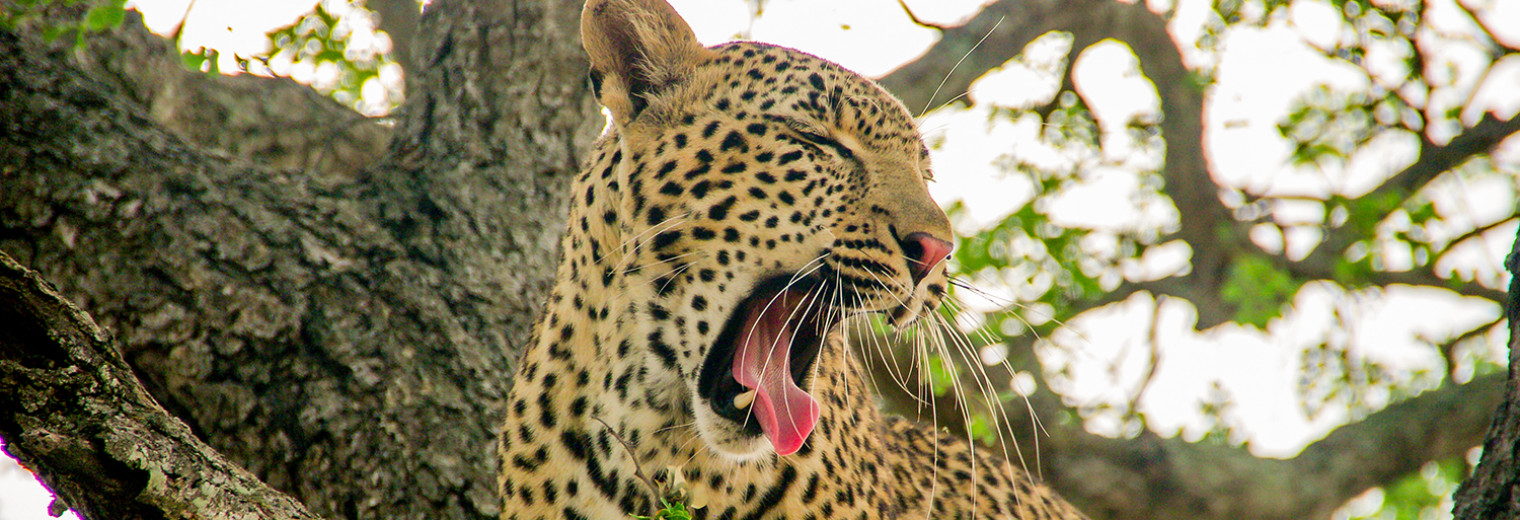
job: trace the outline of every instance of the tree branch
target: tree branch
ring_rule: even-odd
[[[1112,2],[1101,0],[1083,0],[1075,3],[1050,0],[1018,1],[1004,0],[989,5],[962,26],[942,29],[940,40],[916,60],[903,65],[878,80],[881,85],[898,97],[915,113],[937,101],[966,99],[964,95],[973,81],[989,70],[999,67],[1037,37],[1052,30],[1070,30],[1089,17],[1083,13],[1089,8],[1102,11],[1091,16],[1093,20],[1101,19]],[[1098,40],[1087,42],[1075,42],[1073,49],[1080,49]],[[950,65],[960,62],[954,72],[949,71]],[[934,93],[943,80],[944,85]]]
[[[903,99],[911,109],[927,106],[935,99],[959,99],[975,79],[1003,63],[1033,39],[1049,31],[1064,31],[1073,34],[1073,54],[1109,37],[1125,42],[1135,53],[1145,76],[1155,84],[1165,116],[1160,126],[1167,145],[1163,172],[1165,191],[1183,216],[1177,236],[1193,248],[1192,268],[1183,283],[1177,285],[1174,295],[1192,301],[1198,310],[1200,330],[1228,321],[1234,315],[1234,308],[1218,294],[1232,256],[1241,244],[1218,245],[1221,226],[1233,228],[1238,225],[1218,197],[1218,188],[1208,170],[1203,147],[1203,91],[1186,80],[1189,73],[1162,17],[1147,10],[1145,4],[1102,0],[1059,1],[1055,0],[1002,1],[989,5],[964,26],[943,31],[942,38],[925,55],[880,79],[881,84]],[[946,63],[955,63],[964,56],[966,60],[953,72],[945,72]],[[931,93],[943,76],[946,83],[937,96]],[[985,35],[986,39],[979,48],[971,49]],[[1248,240],[1242,232],[1237,240]]]
[[[1507,120],[1500,120],[1487,112],[1479,122],[1454,138],[1445,145],[1438,145],[1422,134],[1420,150],[1416,161],[1359,199],[1376,200],[1390,196],[1408,197],[1418,191],[1441,174],[1480,154],[1486,153],[1520,129],[1520,117],[1512,117]],[[1299,263],[1304,271],[1311,273],[1332,273],[1336,262],[1351,244],[1366,237],[1357,233],[1354,226],[1342,226],[1327,231],[1325,239],[1319,244]],[[1495,301],[1503,301],[1502,292],[1493,291],[1486,296]]]
[[[898,5],[914,24],[921,27],[944,30],[948,27],[933,24],[922,21],[903,0],[898,0]]]
[[[1198,310],[1198,329],[1205,329],[1232,319],[1234,307],[1219,297],[1219,289],[1236,254],[1258,250],[1249,240],[1245,225],[1235,220],[1218,198],[1218,188],[1209,172],[1202,145],[1203,92],[1184,80],[1189,73],[1160,16],[1150,12],[1143,5],[1101,0],[1066,2],[1004,0],[988,6],[964,26],[943,31],[942,38],[925,55],[882,78],[880,82],[902,98],[910,107],[926,106],[941,76],[948,78],[936,99],[958,99],[978,76],[999,65],[1033,39],[1048,31],[1067,31],[1074,35],[1073,54],[1104,38],[1116,38],[1127,43],[1139,59],[1143,73],[1155,83],[1165,115],[1161,128],[1166,141],[1165,191],[1183,216],[1177,236],[1193,248],[1192,268],[1181,283],[1171,285],[1167,294],[1190,300]],[[1418,160],[1365,197],[1413,193],[1433,179],[1475,155],[1486,152],[1520,129],[1520,117],[1501,121],[1486,113],[1481,121],[1445,145],[1438,145],[1423,136]],[[1333,279],[1335,259],[1352,243],[1363,238],[1345,225],[1330,232],[1321,244],[1301,262],[1289,262],[1285,267],[1304,278]],[[1427,272],[1379,273],[1379,282],[1448,287],[1451,282]],[[1455,288],[1461,294],[1501,301],[1503,293],[1471,283]],[[967,58],[954,73],[945,72],[945,63],[954,63],[963,56]],[[1229,230],[1227,243],[1220,244],[1221,230]],[[985,35],[987,40],[973,52],[971,46]]]
[[[1258,459],[1243,450],[1190,444],[1145,433],[1131,441],[1095,437],[1066,421],[1046,421],[1053,434],[1041,442],[1038,452],[1052,484],[1095,516],[1171,518],[1322,518],[1367,487],[1394,481],[1429,460],[1457,456],[1479,441],[1478,430],[1491,406],[1503,396],[1492,376],[1459,387],[1450,385],[1389,408],[1361,422],[1341,428],[1288,462]],[[883,78],[881,82],[915,109],[930,103],[929,94],[945,73],[943,64],[955,62],[1002,17],[1005,23],[947,79],[938,99],[956,99],[975,79],[1045,31],[1062,30],[1073,33],[1075,51],[1099,38],[1113,36],[1128,43],[1140,59],[1142,69],[1157,85],[1165,115],[1162,132],[1167,140],[1166,189],[1184,218],[1178,236],[1194,247],[1193,271],[1187,277],[1124,285],[1095,306],[1144,290],[1186,298],[1198,308],[1200,329],[1227,319],[1233,311],[1218,301],[1218,288],[1233,253],[1250,248],[1247,235],[1219,201],[1202,149],[1202,93],[1183,80],[1187,72],[1158,18],[1150,13],[1124,12],[1117,2],[1080,3],[1016,2],[1007,0],[991,5],[964,27],[945,31],[943,39],[923,57]],[[1389,186],[1418,186],[1515,130],[1486,120],[1445,147],[1424,146],[1416,164],[1393,179]],[[1422,273],[1380,273],[1380,282],[1448,286],[1450,282]],[[1036,415],[1051,418],[1068,414],[1049,393],[1035,399]],[[919,398],[888,391],[889,402],[908,415],[921,408]],[[958,402],[939,399],[940,424],[960,424]],[[1498,292],[1476,286],[1459,289],[1461,293],[1497,300]],[[1034,431],[1022,412],[1009,415],[1017,431]],[[1235,247],[1218,243],[1220,225],[1234,231]],[[1103,29],[1102,20],[1124,20],[1131,32]],[[1037,452],[1031,439],[1020,438],[1020,449],[1027,454]],[[902,371],[877,365],[871,371],[880,377]],[[898,387],[884,379],[878,386],[889,391]],[[1281,496],[1304,496],[1302,500],[1280,501]],[[1397,446],[1390,458],[1381,446]],[[1025,369],[1041,373],[1031,359]],[[1313,277],[1331,278],[1328,268]],[[1129,475],[1121,478],[1098,477],[1112,474]]]
[[[1480,225],[1449,240],[1444,248],[1436,252],[1433,256],[1438,258],[1451,251],[1452,248],[1462,244],[1468,240],[1481,236],[1497,228],[1508,224],[1515,221],[1517,217],[1513,215],[1485,224]]]
[[[392,130],[364,117],[304,85],[284,78],[266,78],[245,74],[229,76],[187,70],[172,42],[147,31],[138,12],[131,11],[120,28],[86,36],[84,46],[76,51],[71,37],[48,43],[36,42],[58,59],[69,58],[95,80],[107,83],[142,107],[147,115],[183,140],[237,158],[276,168],[319,172],[324,175],[353,176],[384,150]],[[60,23],[65,19],[77,19],[85,5],[53,5],[48,8],[48,16],[42,23]]]
[[[415,40],[421,15],[420,2],[416,0],[367,0],[364,5],[379,16],[379,28],[388,34],[392,43],[392,59],[399,63],[410,80],[410,75],[419,70],[415,54],[417,49]]]
[[[1394,176],[1369,195],[1377,195],[1396,190],[1400,193],[1413,193],[1440,175],[1474,156],[1488,152],[1508,137],[1520,130],[1520,117],[1512,117],[1506,120],[1499,120],[1490,113],[1485,113],[1482,119],[1443,145],[1438,145],[1422,134],[1420,152],[1414,163]]]
[[[7,452],[39,475],[63,502],[86,518],[247,518],[318,519],[292,498],[272,489],[198,440],[184,424],[170,415],[147,394],[119,354],[109,335],[34,273],[0,251],[0,323],[7,324],[0,332],[0,387],[8,389],[0,395],[0,436],[6,439]]]

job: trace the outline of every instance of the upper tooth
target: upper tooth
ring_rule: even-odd
[[[733,399],[733,404],[736,409],[744,409],[749,407],[753,402],[756,396],[756,390],[750,390],[737,395]]]

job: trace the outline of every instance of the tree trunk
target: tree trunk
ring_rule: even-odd
[[[233,111],[267,101],[226,83],[294,85],[286,81],[192,75],[158,66],[107,76],[96,64],[120,64],[122,54],[177,62],[177,55],[135,23],[103,42],[89,37],[79,59],[26,33],[0,33],[0,249],[37,269],[117,337],[127,360],[155,397],[218,451],[324,516],[354,518],[485,518],[497,515],[492,442],[517,343],[524,341],[554,265],[567,184],[598,125],[594,103],[581,85],[585,67],[578,43],[578,4],[548,1],[503,3],[437,2],[430,7],[415,35],[411,98],[399,114],[389,153],[351,171],[325,170],[322,161],[267,164],[263,152],[228,153],[240,136],[214,121],[161,115],[176,103],[143,92],[198,92]],[[265,111],[233,112],[273,129],[289,122]],[[335,103],[307,96],[311,113],[345,114]],[[325,141],[318,132],[300,137],[308,150]],[[348,115],[332,124],[368,126]],[[88,511],[98,518],[119,517],[118,512]]]
[[[1473,473],[1459,488],[1454,497],[1454,520],[1520,519],[1520,333],[1520,283],[1520,234],[1504,264],[1511,275],[1508,301],[1505,306],[1505,314],[1509,322],[1510,338],[1509,370],[1503,399],[1494,415],[1483,446],[1483,455]]]

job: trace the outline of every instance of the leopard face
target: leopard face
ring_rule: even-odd
[[[689,411],[701,438],[715,451],[741,461],[770,454],[789,455],[802,449],[825,405],[814,398],[817,371],[845,369],[815,365],[820,351],[845,318],[866,313],[885,312],[894,324],[903,325],[938,305],[946,286],[942,261],[952,248],[948,220],[928,195],[929,157],[911,116],[898,101],[866,78],[801,51],[756,43],[730,43],[709,49],[659,40],[638,49],[616,47],[643,36],[587,34],[597,95],[612,112],[614,124],[603,138],[601,154],[576,188],[583,196],[574,213],[589,215],[584,246],[613,247],[617,262],[602,261],[601,288],[622,298],[624,327],[634,330],[632,342],[645,346],[643,385],[653,406]],[[612,41],[609,60],[598,62],[597,42]],[[617,61],[630,55],[645,60],[631,65]]]

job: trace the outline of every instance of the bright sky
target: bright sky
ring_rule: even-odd
[[[1185,302],[1141,296],[1078,317],[1041,352],[1049,366],[1070,366],[1066,394],[1075,404],[1125,403],[1144,376],[1152,335],[1162,347],[1155,376],[1138,405],[1157,432],[1197,438],[1206,426],[1197,408],[1218,386],[1234,400],[1230,418],[1260,456],[1290,456],[1348,418],[1335,405],[1310,418],[1299,403],[1301,350],[1326,339],[1347,343],[1351,353],[1401,370],[1440,370],[1441,360],[1428,345],[1498,317],[1496,305],[1438,290],[1398,287],[1379,292],[1348,293],[1332,285],[1309,284],[1297,295],[1291,312],[1262,330],[1228,324],[1202,333],[1192,332],[1195,310]],[[1359,70],[1324,59],[1320,50],[1346,35],[1328,1],[1298,0],[1285,16],[1262,29],[1232,29],[1213,53],[1189,47],[1184,58],[1194,67],[1218,67],[1207,110],[1207,149],[1216,179],[1224,186],[1259,195],[1360,195],[1413,160],[1409,135],[1388,135],[1341,167],[1291,166],[1289,150],[1276,128],[1294,102],[1319,85],[1363,91],[1382,83]],[[1059,80],[1055,73],[1070,39],[1049,34],[1024,50],[1026,60],[984,77],[972,89],[976,107],[932,112],[921,124],[932,142],[937,182],[931,187],[940,203],[963,201],[968,209],[963,230],[994,222],[1032,196],[1027,181],[996,166],[1011,154],[1024,163],[1048,167],[1085,166],[1080,194],[1055,203],[1055,219],[1103,228],[1158,228],[1178,218],[1171,206],[1137,196],[1136,172],[1159,166],[1160,152],[1117,131],[1104,135],[1103,150],[1057,150],[1038,143],[1038,119],[988,121],[988,106],[1024,106],[1052,98]],[[880,75],[917,56],[937,40],[936,32],[914,26],[893,0],[770,0],[757,20],[746,3],[738,0],[673,0],[704,43],[719,43],[740,36],[803,49],[869,75]],[[1432,2],[1430,22],[1447,37],[1425,49],[1452,83],[1422,94],[1436,111],[1463,103],[1476,84],[1478,94],[1461,119],[1472,123],[1487,109],[1506,119],[1520,109],[1520,58],[1489,67],[1470,37],[1472,26],[1448,0]],[[1130,119],[1156,118],[1159,103],[1152,85],[1137,73],[1130,49],[1110,41],[1085,51],[1073,66],[1079,90],[1108,129],[1120,129]],[[257,53],[266,47],[265,30],[295,21],[314,4],[311,0],[248,2],[200,0],[190,13],[184,41],[221,49],[224,55]],[[1510,139],[1493,159],[1510,177],[1448,176],[1430,190],[1454,234],[1508,215],[1520,195],[1513,181],[1520,166],[1520,140]],[[1302,256],[1318,239],[1317,226],[1327,218],[1319,204],[1284,202],[1269,208],[1280,222],[1300,223],[1282,231],[1271,225],[1253,231],[1252,238],[1264,246]],[[1513,223],[1494,229],[1439,266],[1498,289],[1508,282],[1499,264],[1516,232]],[[4,459],[0,466],[0,520],[44,519],[47,496]],[[951,24],[974,13],[981,0],[912,0],[905,2],[922,21]],[[1487,26],[1512,46],[1520,41],[1520,0],[1487,1]],[[1125,276],[1160,276],[1186,268],[1186,247],[1157,246]],[[137,0],[151,27],[166,32],[182,17],[191,0]],[[1171,29],[1180,41],[1196,41],[1205,18],[1206,0],[1176,0],[1181,3]],[[1479,342],[1478,356],[1502,361],[1505,339],[1501,330]],[[1397,49],[1379,49],[1366,57],[1385,75],[1398,66]],[[1098,414],[1088,424],[1095,431],[1122,432],[1116,417]],[[1013,296],[1019,288],[979,279],[990,293]],[[1460,129],[1435,128],[1431,134],[1442,142]],[[1353,317],[1351,328],[1341,328],[1330,318],[1337,314]],[[1390,396],[1373,394],[1360,399],[1377,407]]]

